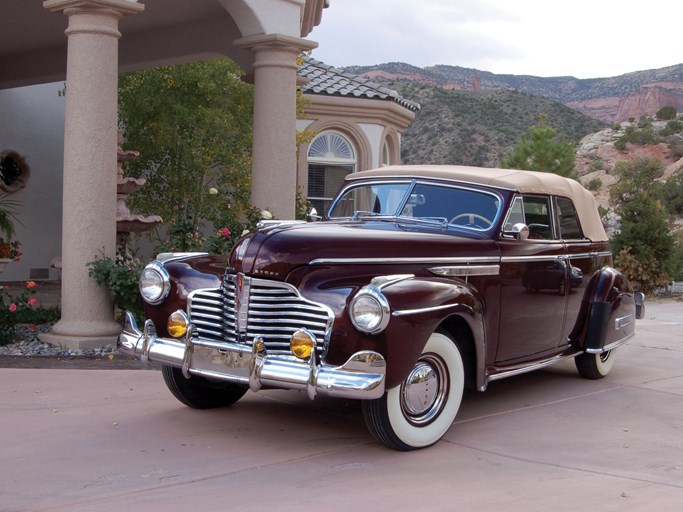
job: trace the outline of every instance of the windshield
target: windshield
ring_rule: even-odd
[[[383,215],[396,216],[403,205],[406,194],[412,183],[386,183],[382,184],[360,186],[349,189],[336,201],[328,214],[329,217],[349,217],[360,214],[373,215]]]
[[[466,227],[470,229],[485,230],[491,227],[498,217],[502,200],[495,194],[467,188],[421,183],[382,183],[380,184],[362,185],[347,189],[334,203],[328,214],[329,218],[375,216],[389,216],[436,222],[446,225]]]

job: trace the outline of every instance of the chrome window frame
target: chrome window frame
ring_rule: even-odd
[[[403,180],[394,178],[385,180],[371,180],[352,183],[339,190],[334,200],[326,211],[325,216],[325,220],[343,220],[354,219],[357,217],[351,216],[339,216],[331,217],[330,212],[334,210],[342,197],[355,188],[378,185],[405,184],[409,185],[408,189],[401,200],[397,209],[392,215],[379,215],[380,218],[392,217],[401,218],[400,212],[402,212],[409,200],[416,186],[422,185],[461,190],[482,194],[494,197],[498,204],[496,212],[491,224],[488,228],[483,228],[455,225],[448,222],[447,229],[464,230],[482,233],[489,232],[497,226],[503,214],[505,202],[504,197],[495,189],[472,186],[468,183],[438,181],[418,178],[407,178]]]

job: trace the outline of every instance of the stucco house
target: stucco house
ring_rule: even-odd
[[[112,256],[115,250],[117,112],[116,108],[116,82],[117,72],[225,56],[234,59],[253,80],[255,94],[252,181],[252,205],[269,205],[278,218],[292,218],[297,187],[322,207],[343,174],[400,161],[400,136],[420,107],[382,86],[342,72],[307,56],[300,69],[296,58],[318,45],[306,38],[322,19],[327,0],[50,0],[39,2],[6,0],[0,24],[0,152],[12,149],[24,157],[32,172],[25,186],[9,196],[20,203],[17,237],[22,242],[24,257],[0,274],[0,281],[57,279],[57,272],[49,266],[54,255],[62,255],[62,317],[44,341],[82,348],[112,343],[119,331],[107,293],[89,278],[85,264],[100,252]],[[292,152],[295,130],[307,127],[318,133],[312,142]],[[296,83],[311,100],[305,119],[296,120]],[[69,95],[58,94],[67,81]]]

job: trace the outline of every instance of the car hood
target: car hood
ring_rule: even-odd
[[[369,260],[379,263],[393,259],[439,259],[486,254],[485,246],[490,246],[488,250],[492,251],[495,244],[478,233],[467,234],[444,231],[437,227],[429,227],[426,231],[424,226],[407,225],[393,221],[325,221],[314,223],[283,224],[259,231],[236,245],[230,259],[229,271],[240,272],[255,276],[284,280],[289,273],[296,268],[311,264],[361,263]],[[237,250],[248,241],[247,249]],[[454,243],[458,248],[454,253]]]

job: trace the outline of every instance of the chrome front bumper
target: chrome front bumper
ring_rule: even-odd
[[[190,328],[184,341],[157,337],[153,323],[149,320],[145,321],[144,330],[140,331],[133,316],[126,311],[124,318],[123,330],[118,339],[119,350],[123,353],[137,358],[146,364],[153,362],[181,368],[187,379],[193,375],[245,385],[254,391],[267,387],[286,389],[306,390],[308,397],[313,400],[317,394],[354,399],[374,399],[382,396],[385,389],[386,361],[379,353],[371,351],[356,352],[342,366],[318,365],[315,356],[304,362],[293,357],[268,356],[258,337],[254,340],[253,347],[234,343],[226,343],[192,338]]]

